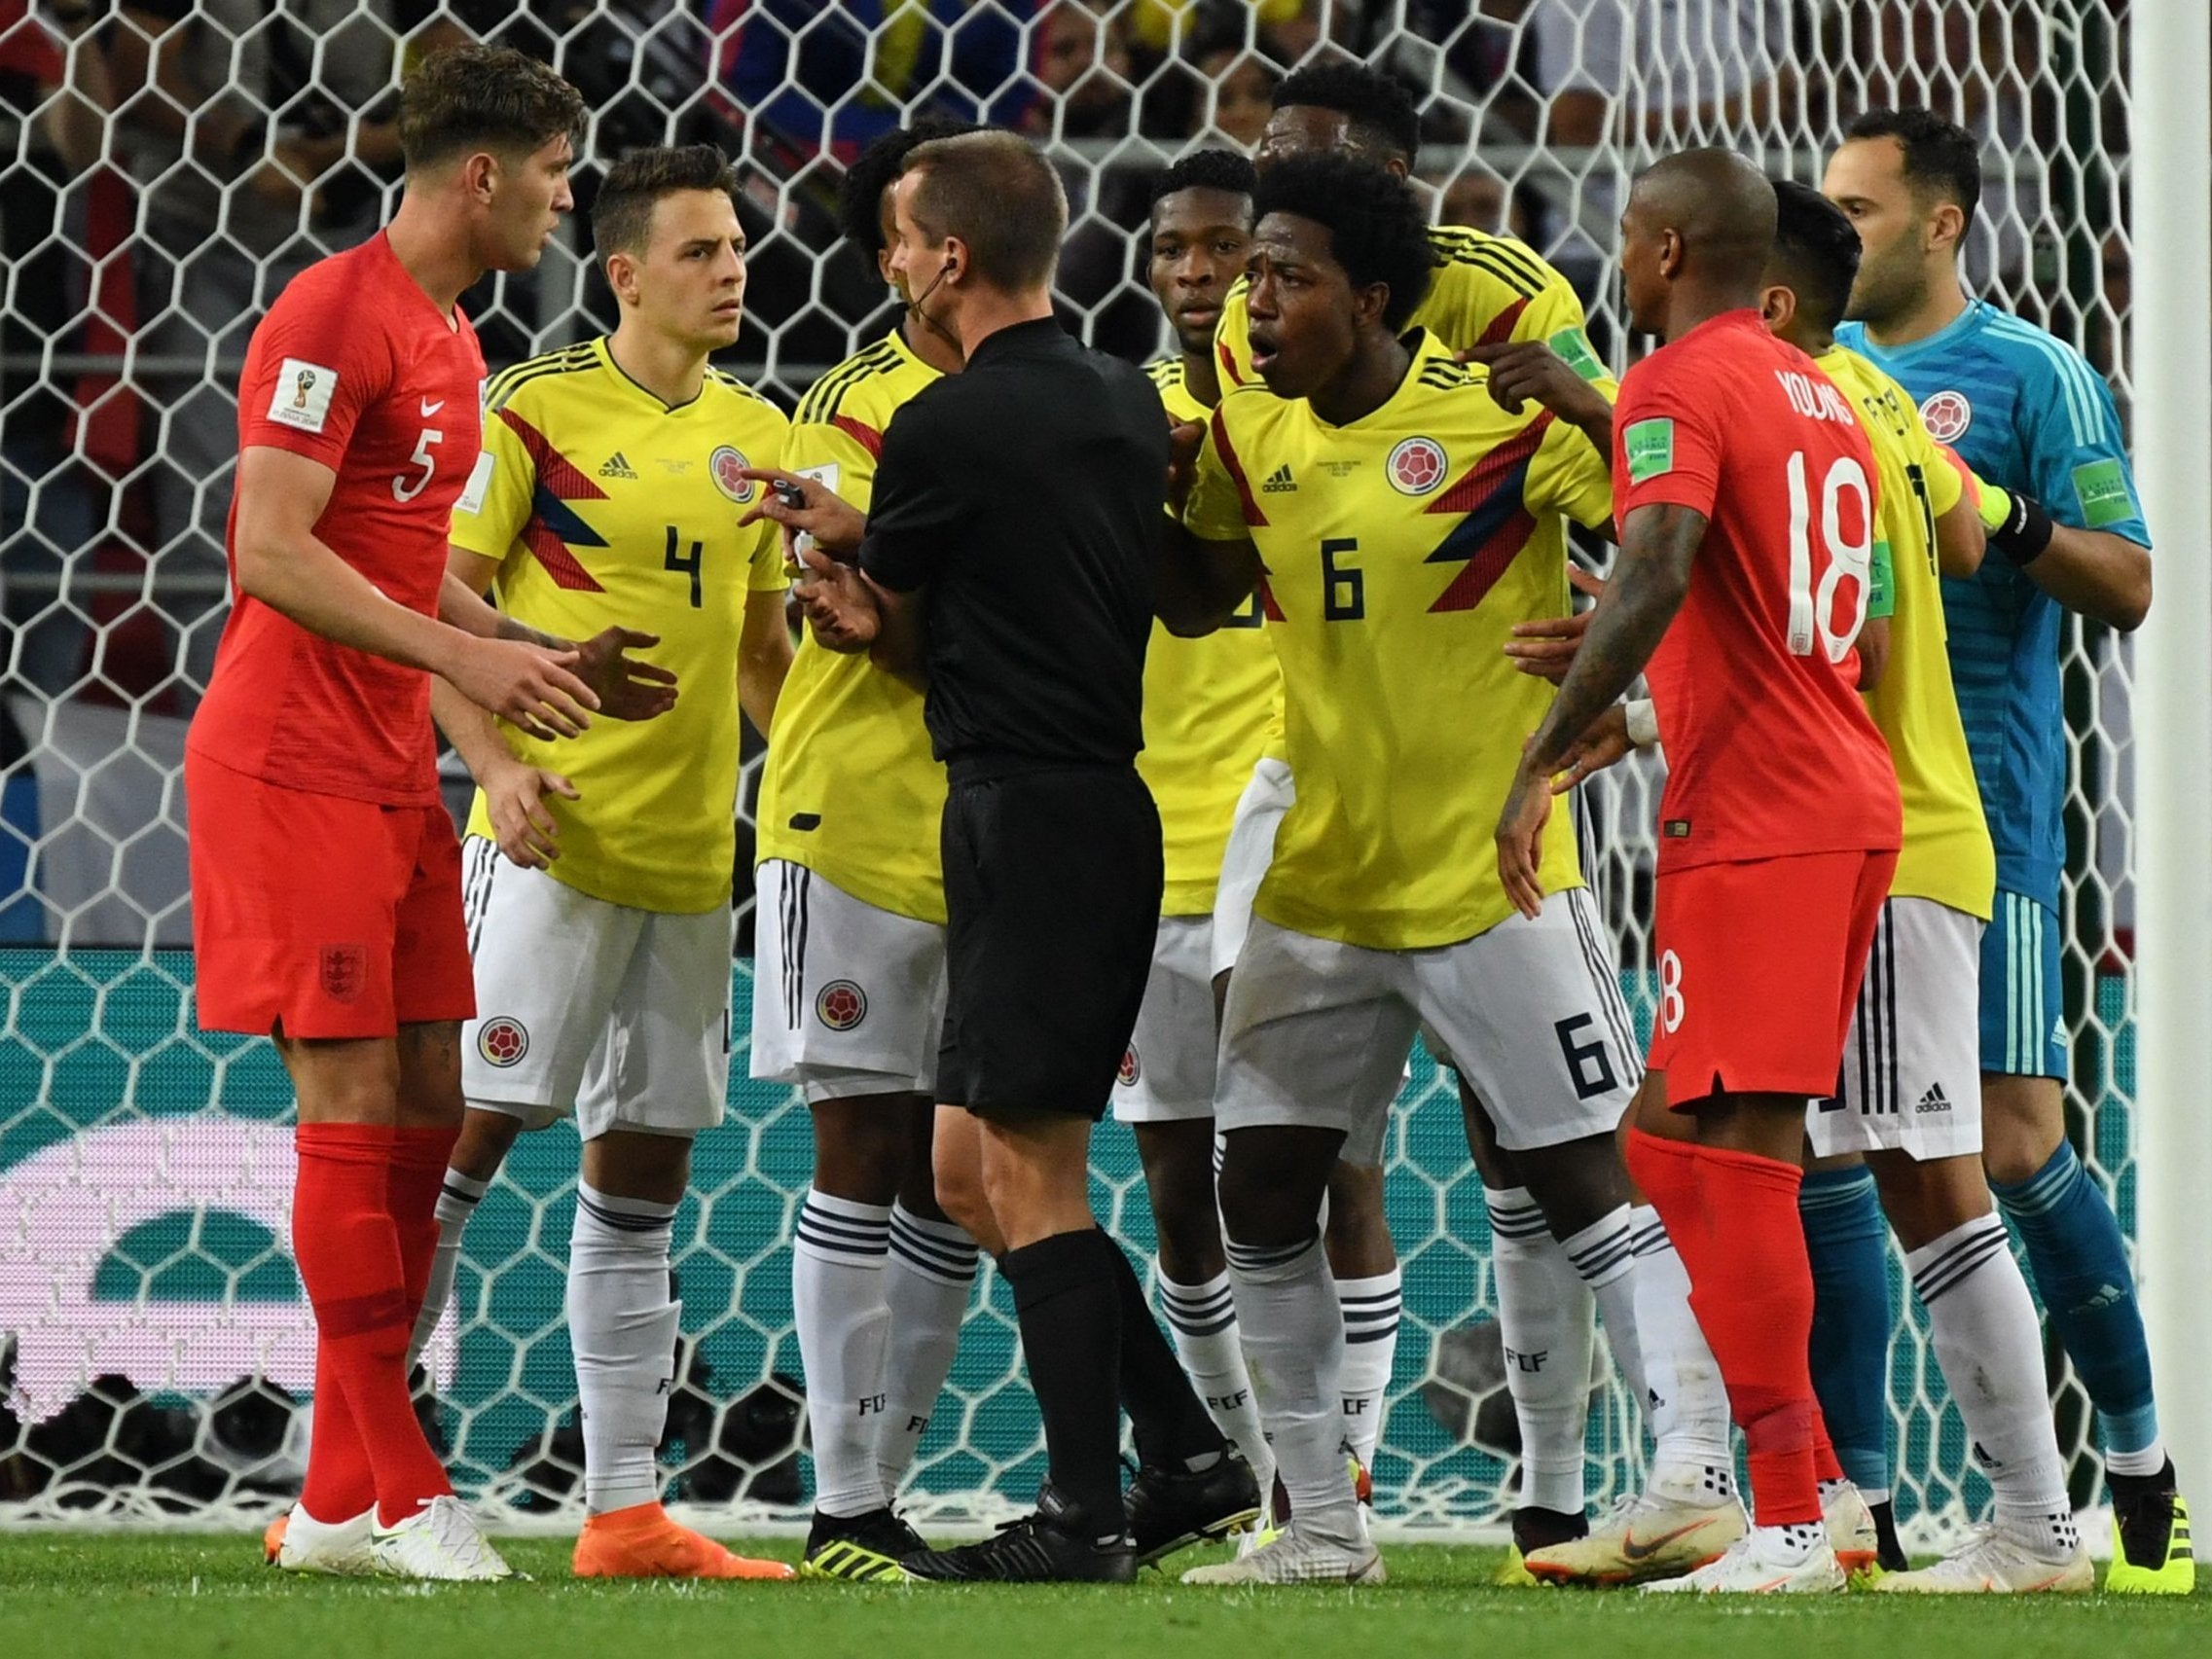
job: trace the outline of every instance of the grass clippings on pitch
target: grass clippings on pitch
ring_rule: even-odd
[[[1035,1588],[579,1582],[567,1576],[567,1545],[545,1539],[507,1540],[501,1547],[532,1582],[493,1586],[438,1586],[292,1578],[261,1566],[256,1539],[233,1535],[80,1534],[39,1531],[0,1534],[0,1654],[15,1659],[1801,1659],[1940,1655],[1945,1659],[2183,1659],[2212,1655],[2212,1586],[2184,1602],[2097,1597],[1928,1600],[1869,1596],[1706,1601],[1490,1587],[1499,1552],[1438,1545],[1385,1547],[1392,1582],[1372,1590],[1206,1591],[1147,1572],[1137,1586]],[[744,1545],[758,1554],[794,1556],[792,1539]],[[1179,1568],[1209,1559],[1196,1550],[1176,1561]]]

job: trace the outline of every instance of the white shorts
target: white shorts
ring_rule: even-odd
[[[894,1094],[934,1094],[946,994],[945,928],[866,904],[797,863],[769,859],[756,870],[756,950],[750,1055],[752,1077],[799,1084],[809,1102]]]
[[[1213,1117],[1218,1042],[1212,989],[1211,942],[1215,924],[1209,916],[1161,918],[1154,956],[1135,1028],[1113,1094],[1113,1116],[1123,1123],[1180,1121]]]
[[[1212,928],[1210,978],[1233,970],[1249,931],[1253,899],[1272,860],[1275,840],[1282,818],[1295,800],[1294,778],[1286,760],[1262,756],[1236,806],[1217,887]]]
[[[487,839],[472,836],[465,844],[465,899],[479,1014],[463,1029],[462,1087],[467,1103],[518,1117],[532,1130],[572,1114],[587,1141],[616,1128],[685,1136],[720,1123],[727,1096],[731,1031],[732,911],[668,915],[614,904],[575,890],[545,872],[514,865]]]
[[[1255,918],[1230,988],[1225,1014],[1217,1121],[1224,1134],[1247,1126],[1308,1125],[1341,1130],[1346,1162],[1380,1165],[1390,1114],[1417,1030],[1426,1024],[1488,1110],[1505,1150],[1526,1150],[1614,1132],[1642,1077],[1641,1057],[1597,908],[1582,889],[1550,899],[1535,920],[1514,915],[1473,939],[1439,948],[1400,951],[1364,949],[1290,931]]]
[[[1807,1131],[1815,1152],[1821,1157],[1900,1149],[1918,1162],[1979,1154],[1981,1148],[1978,971],[1983,921],[1924,897],[1895,897],[1882,908],[1845,1049],[1840,1097],[1811,1102]]]

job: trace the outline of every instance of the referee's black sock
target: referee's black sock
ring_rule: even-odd
[[[1226,1439],[1193,1388],[1179,1357],[1158,1325],[1142,1286],[1124,1251],[1102,1232],[1113,1259],[1120,1303],[1120,1399],[1131,1420],[1140,1460],[1143,1464],[1195,1472],[1214,1465],[1225,1449]]]
[[[1122,1298],[1115,1280],[1115,1263],[1128,1267],[1116,1244],[1097,1228],[1054,1235],[1003,1254],[997,1266],[1012,1289],[1024,1353],[1043,1423],[1051,1484],[1063,1498],[1080,1507],[1099,1538],[1117,1537],[1127,1529],[1120,1485],[1118,1380],[1122,1346]]]

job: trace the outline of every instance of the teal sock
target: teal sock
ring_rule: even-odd
[[[1871,1174],[1863,1168],[1806,1172],[1798,1203],[1815,1284],[1815,1311],[1809,1352],[1813,1383],[1839,1464],[1852,1482],[1876,1502],[1891,1489],[1886,1383],[1892,1323],[1885,1225]]]

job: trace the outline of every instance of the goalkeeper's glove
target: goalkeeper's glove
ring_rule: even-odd
[[[1979,487],[1978,511],[1989,542],[2015,566],[2026,566],[2048,548],[2055,528],[2054,523],[2043,506],[2023,491],[2010,491],[1981,480]]]

